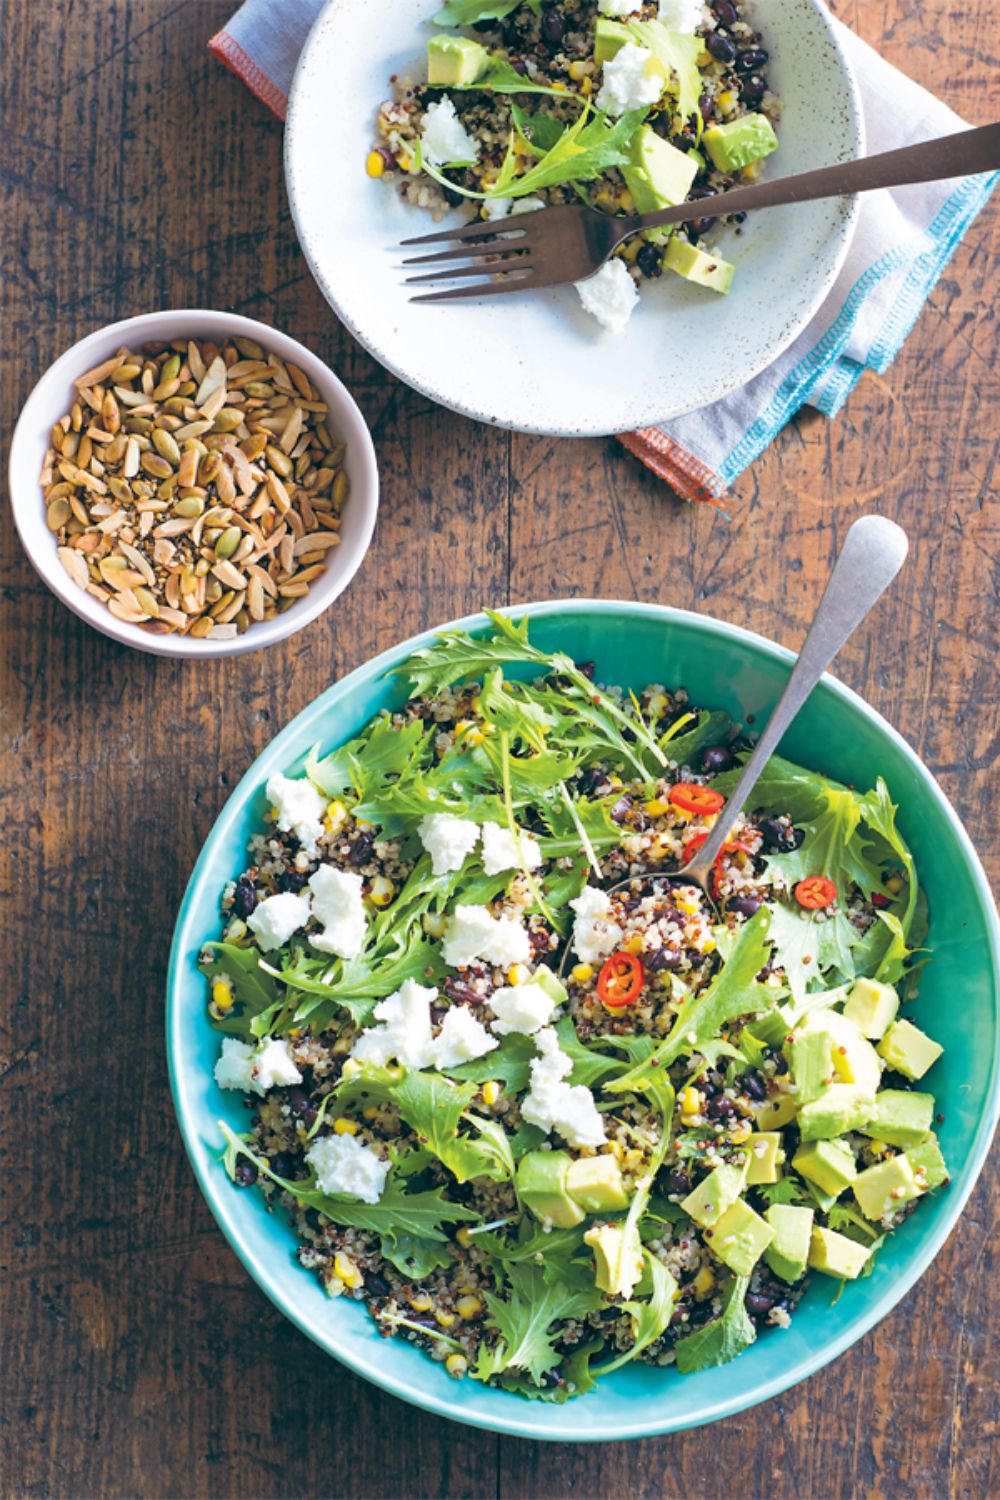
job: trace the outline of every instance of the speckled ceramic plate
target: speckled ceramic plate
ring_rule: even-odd
[[[473,418],[518,430],[564,435],[601,435],[642,427],[715,402],[764,369],[804,328],[832,284],[846,254],[856,217],[857,199],[788,206],[751,216],[738,238],[731,230],[720,249],[738,268],[733,291],[725,299],[670,275],[644,285],[641,304],[620,336],[604,332],[582,308],[573,287],[442,306],[411,304],[399,268],[398,241],[435,228],[429,217],[401,203],[395,191],[364,173],[378,105],[389,94],[391,73],[423,76],[423,51],[434,0],[394,0],[389,17],[383,0],[330,0],[306,42],[291,92],[285,140],[286,173],[291,207],[304,253],[327,300],[347,327],[381,363],[423,394]],[[756,0],[755,13],[772,55],[768,78],[785,103],[780,147],[769,165],[776,176],[855,158],[864,148],[858,89],[821,0]]]

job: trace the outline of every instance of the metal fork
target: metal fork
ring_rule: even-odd
[[[404,247],[456,241],[455,247],[404,260],[404,267],[434,264],[435,270],[406,278],[406,285],[487,276],[492,279],[410,298],[415,302],[435,302],[500,295],[581,281],[595,274],[621,243],[644,230],[678,224],[705,216],[708,210],[714,218],[751,210],[991,171],[1000,167],[1000,125],[996,123],[881,154],[735,190],[641,216],[612,217],[585,206],[559,206],[492,223],[484,220],[403,241]],[[472,259],[472,265],[447,265],[441,263]]]

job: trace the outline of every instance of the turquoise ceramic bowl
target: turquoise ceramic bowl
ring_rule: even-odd
[[[220,1043],[206,1020],[204,986],[194,961],[201,942],[217,934],[219,889],[241,869],[245,843],[264,812],[263,784],[273,771],[297,766],[315,741],[333,747],[357,732],[376,711],[403,701],[401,686],[385,674],[433,636],[430,632],[394,647],[331,687],[274,739],[235,789],[203,848],[180,909],[169,970],[167,1044],[174,1097],[182,1133],[202,1191],[233,1248],[267,1295],[308,1336],[362,1376],[430,1412],[492,1430],[537,1439],[600,1441],[651,1436],[710,1422],[777,1395],[842,1353],[891,1309],[925,1270],[957,1221],[985,1159],[1000,1106],[998,1035],[1000,932],[984,873],[961,824],[926,768],[889,725],[845,687],[828,678],[816,689],[781,748],[791,759],[865,787],[882,774],[901,807],[900,824],[913,849],[929,899],[934,960],[925,973],[914,1014],[947,1048],[931,1080],[946,1117],[939,1134],[954,1177],[948,1188],[933,1195],[880,1253],[872,1276],[847,1286],[835,1307],[836,1283],[817,1277],[788,1330],[765,1334],[749,1352],[729,1366],[684,1378],[669,1369],[629,1366],[580,1400],[554,1407],[452,1379],[414,1347],[379,1337],[364,1308],[344,1299],[329,1300],[313,1277],[293,1261],[294,1237],[280,1214],[266,1215],[259,1194],[233,1189],[219,1163],[219,1117],[240,1129],[246,1118],[236,1097],[219,1092],[211,1076]],[[526,607],[536,644],[596,662],[601,679],[638,686],[653,681],[687,685],[697,702],[760,719],[771,710],[790,671],[791,653],[739,628],[680,611],[640,604],[575,600]],[[472,631],[487,628],[482,615],[456,622]]]

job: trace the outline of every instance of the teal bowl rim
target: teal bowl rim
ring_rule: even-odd
[[[325,713],[328,700],[358,683],[382,675],[445,630],[477,630],[490,622],[479,612],[424,631],[370,659],[322,692],[264,747],[233,791],[205,841],[186,888],[173,934],[167,979],[166,1042],[171,1092],[185,1149],[206,1202],[239,1260],[276,1307],[318,1346],[365,1379],[409,1403],[464,1425],[526,1439],[568,1442],[616,1441],[660,1436],[705,1425],[759,1405],[817,1373],[865,1335],[892,1310],[926,1270],[945,1243],[960,1216],[982,1170],[1000,1114],[1000,1043],[994,1052],[984,1112],[964,1164],[952,1182],[947,1212],[902,1272],[868,1312],[851,1319],[843,1332],[795,1366],[789,1376],[777,1375],[741,1395],[708,1404],[693,1418],[606,1425],[592,1419],[584,1432],[565,1433],[541,1426],[528,1403],[522,1416],[499,1403],[495,1417],[459,1412],[438,1396],[333,1347],[333,1340],[310,1327],[282,1288],[276,1271],[256,1258],[230,1226],[226,1203],[202,1162],[202,1150],[184,1115],[177,1063],[181,1040],[180,970],[189,953],[185,931],[194,890],[216,842],[242,814],[246,799],[259,788],[258,761],[301,736],[303,729]],[[818,691],[828,692],[861,713],[901,752],[944,814],[973,877],[988,932],[995,989],[1000,993],[1000,924],[985,872],[961,821],[930,771],[898,732],[856,693],[827,673]],[[745,628],[685,610],[630,601],[570,599],[504,607],[514,618],[593,613],[655,618],[697,628],[708,636],[740,643],[790,668],[796,658],[793,652]]]

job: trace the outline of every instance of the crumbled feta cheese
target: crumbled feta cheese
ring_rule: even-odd
[[[536,197],[528,197],[517,199],[506,197],[500,197],[485,200],[485,208],[486,218],[491,221],[498,221],[509,216],[513,217],[536,211],[546,207],[544,200]]]
[[[516,835],[498,823],[488,822],[482,826],[483,859],[484,871],[489,877],[508,869],[525,867],[530,870],[537,868],[542,862],[542,855],[536,837],[519,829]]]
[[[685,35],[692,34],[706,22],[707,16],[703,0],[659,0],[658,19],[671,31]]]
[[[222,1042],[221,1056],[215,1064],[214,1077],[219,1088],[247,1092],[255,1088],[253,1078],[254,1048],[234,1037],[225,1037]]]
[[[424,1068],[433,1062],[433,1046],[430,1004],[438,993],[436,989],[423,986],[412,979],[406,979],[397,992],[378,1002],[373,1013],[383,1024],[362,1031],[351,1053],[359,1061],[385,1066],[393,1059],[411,1068]]]
[[[624,329],[639,299],[635,284],[623,261],[612,257],[594,276],[575,284],[583,307],[612,333],[619,333]]]
[[[666,79],[663,68],[649,49],[629,42],[604,64],[601,87],[596,100],[597,108],[617,117],[631,110],[645,108],[657,102],[664,89]]]
[[[604,958],[618,945],[623,935],[621,927],[608,919],[611,905],[610,899],[604,891],[586,885],[578,897],[569,903],[576,913],[573,935],[573,946],[578,957],[584,962],[594,962]]]
[[[564,1081],[572,1072],[573,1060],[560,1050],[557,1033],[549,1027],[537,1032],[535,1039],[539,1052],[531,1064],[531,1079],[529,1092],[522,1101],[521,1112],[524,1120],[548,1132],[554,1129],[571,1145],[595,1147],[606,1142],[604,1123],[596,1107],[591,1091],[583,1085],[572,1086]]]
[[[554,999],[537,983],[529,982],[525,984],[498,988],[489,998],[489,1004],[497,1019],[492,1024],[492,1029],[496,1035],[501,1036],[514,1032],[531,1035],[550,1022],[555,1005]]]
[[[302,1076],[290,1055],[287,1042],[273,1039],[266,1042],[259,1051],[234,1037],[225,1037],[222,1043],[222,1053],[215,1066],[213,1077],[222,1089],[237,1089],[243,1092],[253,1092],[261,1096],[274,1086],[288,1086],[301,1082]]]
[[[453,101],[445,94],[439,102],[431,103],[426,109],[421,127],[422,151],[425,159],[437,166],[479,160],[479,145],[460,122]]]
[[[318,1186],[323,1193],[347,1195],[369,1204],[378,1202],[382,1194],[390,1163],[381,1159],[372,1148],[359,1142],[352,1134],[330,1134],[318,1138],[305,1154],[305,1159],[315,1171]]]
[[[636,14],[641,8],[641,0],[599,0],[598,7],[600,13],[607,17],[616,18]]]
[[[545,201],[537,197],[527,197],[514,200],[511,216],[516,216],[537,211],[546,207]]]
[[[261,950],[267,952],[281,946],[308,921],[310,914],[310,899],[306,896],[291,892],[283,892],[266,898],[258,904],[247,920],[247,926],[252,931]]]
[[[474,822],[446,813],[426,815],[419,822],[417,831],[425,849],[431,856],[433,874],[439,875],[461,868],[466,857],[472,850],[479,838],[479,826]]]
[[[364,945],[367,923],[362,893],[363,882],[360,875],[342,871],[328,865],[321,865],[309,881],[313,914],[324,930],[309,937],[312,945],[321,951],[332,953],[344,959],[356,958]]]
[[[322,820],[328,800],[307,778],[290,779],[279,772],[268,779],[265,795],[277,814],[276,820],[279,831],[295,834],[305,854],[316,856],[318,840],[323,831]]]
[[[302,1075],[291,1056],[287,1041],[279,1039],[270,1039],[263,1046],[256,1056],[253,1068],[254,1078],[254,1086],[257,1092],[263,1093],[276,1086],[286,1087],[302,1082]]]
[[[484,1055],[499,1045],[466,1005],[456,1005],[446,1012],[439,1034],[433,1043],[434,1065],[440,1069],[449,1068]]]
[[[442,949],[446,964],[453,968],[467,965],[478,958],[499,966],[508,966],[515,963],[527,961],[530,956],[530,945],[527,931],[518,920],[506,917],[494,918],[486,907],[459,904],[455,909],[446,926]]]

